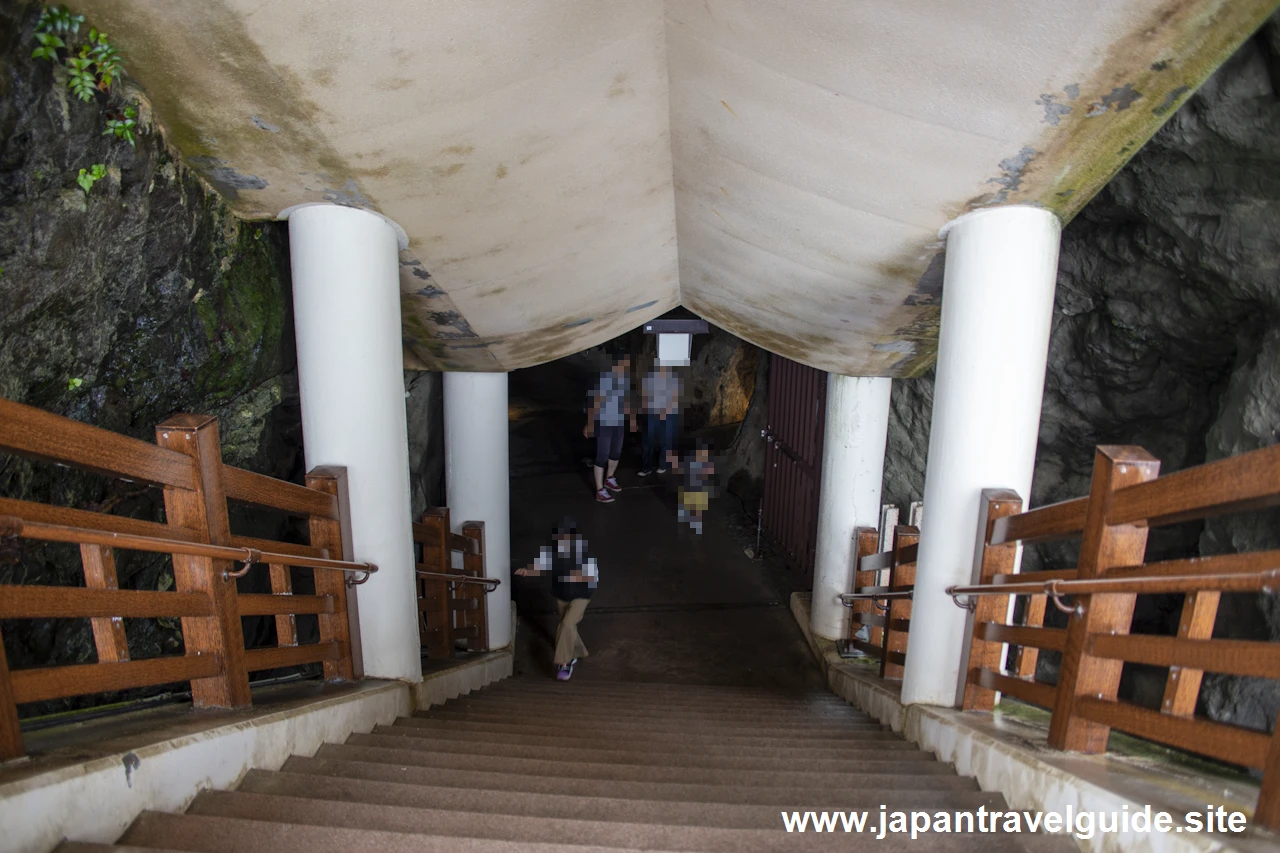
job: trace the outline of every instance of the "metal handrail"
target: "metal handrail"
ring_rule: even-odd
[[[370,574],[379,571],[373,563],[344,561],[318,557],[307,557],[259,550],[254,548],[213,545],[135,534],[126,534],[69,526],[26,521],[16,516],[0,516],[0,535],[46,541],[102,545],[110,547],[149,552],[177,554],[226,560],[244,564],[244,568],[235,572],[225,571],[222,576],[227,580],[244,575],[253,563],[261,563],[333,570],[351,573],[364,573],[365,578],[348,580],[349,585],[364,583]]]
[[[913,590],[903,590],[897,591],[877,593],[845,593],[837,596],[844,607],[851,607],[853,602],[868,600],[890,600],[913,599]]]
[[[1205,575],[1161,576],[1129,578],[1102,578],[997,584],[948,586],[945,591],[960,606],[970,610],[971,600],[967,605],[958,603],[958,596],[1011,595],[1048,595],[1060,610],[1071,613],[1077,609],[1063,605],[1061,598],[1068,595],[1193,593],[1206,591],[1237,592],[1257,591],[1272,592],[1280,587],[1280,568],[1254,571]]]
[[[481,583],[486,585],[486,593],[492,592],[503,582],[498,578],[476,577],[450,573],[435,572],[418,569],[415,574],[420,577],[433,577],[461,583]]]

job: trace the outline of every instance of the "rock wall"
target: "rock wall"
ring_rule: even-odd
[[[1277,15],[1237,52],[1064,230],[1032,500],[1036,506],[1088,493],[1094,446],[1104,443],[1137,444],[1159,457],[1166,472],[1275,443],[1280,429],[1280,90],[1280,19]],[[884,492],[886,501],[904,505],[921,497],[933,379],[895,381]],[[1273,548],[1280,544],[1280,518],[1268,515],[1233,517],[1154,531],[1148,553],[1153,556]],[[1273,724],[1280,699],[1275,683],[1209,678],[1201,701],[1216,717],[1262,728]],[[1280,638],[1280,608],[1274,595],[1224,598],[1218,622],[1218,635]],[[1140,628],[1176,626],[1179,599],[1146,603],[1136,617]],[[1071,564],[1075,558],[1067,548],[1030,551],[1023,566]],[[1151,701],[1154,690],[1139,677],[1126,673],[1129,688],[1137,699]]]
[[[102,94],[89,104],[72,98],[51,63],[29,59],[38,3],[8,3],[0,11],[0,297],[0,396],[151,442],[156,424],[175,411],[217,414],[226,462],[280,478],[301,475],[301,433],[294,360],[286,231],[281,223],[243,224],[168,154],[158,137],[142,131],[133,146],[103,134],[105,113],[124,102]],[[0,494],[160,520],[163,500],[158,492],[0,454]],[[93,661],[93,641],[87,620],[5,622],[0,627],[11,667]],[[83,576],[76,551],[68,546],[28,547],[17,565],[0,565],[0,581],[80,586]],[[178,620],[126,620],[130,649],[135,658],[178,652],[182,646]],[[117,564],[122,588],[167,589],[174,583],[168,558],[120,551]],[[233,516],[237,529],[275,535],[286,529],[284,520]],[[86,193],[76,182],[78,171],[103,163],[107,174]],[[34,713],[102,701],[86,698],[23,708]]]
[[[444,499],[443,381],[441,372],[405,371],[407,422],[408,428],[412,519],[419,520],[428,507],[441,505]]]
[[[217,415],[225,462],[300,483],[304,466],[295,358],[286,224],[242,222],[169,154],[158,135],[138,132],[135,148],[103,133],[105,114],[125,103],[120,96],[99,95],[89,104],[73,99],[52,63],[30,59],[39,4],[29,2],[0,3],[0,396],[151,442],[155,425],[176,411]],[[157,520],[163,520],[162,496],[156,491],[0,454],[0,495]],[[440,499],[443,466],[440,374],[407,373],[414,513]],[[0,622],[7,659],[14,668],[91,661],[96,658],[88,620]],[[17,564],[0,564],[0,582],[82,586],[82,570],[75,548],[56,546],[28,547]],[[138,659],[182,650],[181,628],[177,620],[125,620],[131,654]],[[117,553],[122,588],[171,589],[173,577],[169,559],[125,551]],[[232,509],[235,531],[305,541],[296,521]],[[109,701],[115,697],[88,697],[22,708],[27,715]],[[107,175],[86,193],[76,182],[78,171],[103,164]],[[274,642],[273,619],[248,625],[250,644]],[[240,580],[243,590],[264,591],[268,581],[261,572]],[[304,642],[315,620],[299,617]]]

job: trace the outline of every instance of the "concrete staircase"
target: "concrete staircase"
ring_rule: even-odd
[[[902,835],[873,840],[882,804],[891,810],[1005,810],[1002,795],[987,793],[830,694],[776,694],[754,689],[649,684],[534,681],[515,679],[322,748],[311,758],[294,756],[278,771],[251,770],[236,791],[206,791],[197,796],[184,815],[145,811],[114,846],[63,842],[61,853],[174,850],[210,853],[403,853],[576,850],[751,851],[863,850],[1030,851],[1075,849],[1064,838],[978,834],[932,835],[914,842]],[[780,811],[868,810],[868,834],[785,832]]]

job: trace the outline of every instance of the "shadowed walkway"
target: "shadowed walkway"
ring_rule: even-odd
[[[580,629],[591,655],[575,672],[574,679],[821,689],[825,686],[804,639],[787,606],[790,578],[748,559],[726,529],[723,506],[713,501],[702,537],[677,528],[673,475],[638,480],[630,467],[619,471],[624,490],[610,506],[595,503],[589,483],[589,469],[512,479],[512,562],[528,564],[560,518],[568,513],[578,521],[599,562],[602,580]],[[557,620],[547,578],[514,578],[513,594],[522,617],[516,667],[531,676],[551,674],[551,640]]]

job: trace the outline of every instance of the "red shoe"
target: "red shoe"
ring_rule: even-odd
[[[607,490],[614,492],[620,492],[622,488],[616,479],[616,477],[609,477],[603,482]]]
[[[601,503],[611,503],[615,501],[615,499],[605,487],[596,492],[596,500]]]

